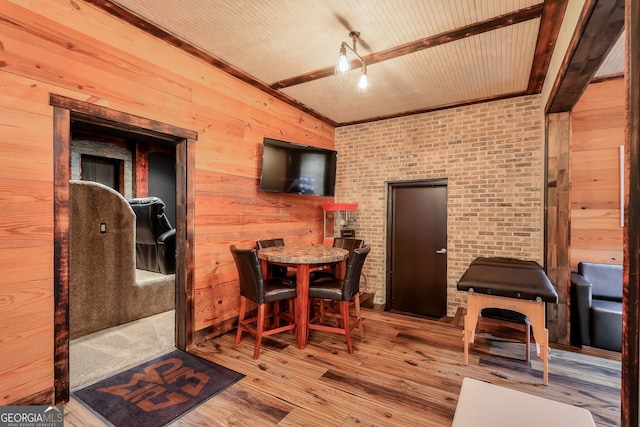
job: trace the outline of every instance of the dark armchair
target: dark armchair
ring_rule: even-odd
[[[175,230],[170,223],[164,212],[165,204],[160,198],[154,197],[138,198],[128,200],[136,216],[136,268],[163,274],[175,274],[176,256],[176,245]]]
[[[578,271],[571,273],[571,333],[573,344],[590,346],[615,351],[621,351],[622,339],[622,279],[623,267],[619,265],[585,262],[580,262],[578,266]]]

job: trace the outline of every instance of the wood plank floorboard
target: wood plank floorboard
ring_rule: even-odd
[[[531,362],[525,362],[524,329],[481,320],[468,365],[463,364],[463,333],[458,315],[450,323],[364,309],[365,337],[353,336],[354,354],[347,354],[344,336],[311,330],[307,347],[303,351],[296,347],[294,334],[283,333],[264,340],[259,360],[252,359],[254,339],[246,333],[238,345],[234,344],[235,330],[203,343],[194,350],[195,354],[247,375],[243,379],[171,424],[179,426],[451,426],[463,377],[470,377],[519,391],[586,408],[591,411],[598,427],[620,426],[620,382],[621,366],[619,355],[614,353],[581,351],[574,348],[552,346],[549,367],[549,386],[542,385],[542,361],[536,357],[535,344],[531,344]],[[66,426],[102,425],[99,419],[73,398],[65,410]]]

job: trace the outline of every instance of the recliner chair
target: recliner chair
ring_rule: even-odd
[[[165,204],[159,197],[146,197],[144,198],[136,198],[128,200],[136,216],[136,268],[163,274],[174,274],[176,262],[176,242],[175,237],[176,231],[170,223],[164,212]]]

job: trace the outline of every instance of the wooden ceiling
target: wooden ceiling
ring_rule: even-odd
[[[245,0],[88,0],[93,4],[241,79],[335,126],[359,123],[521,95],[540,93],[568,0],[349,0],[263,0],[259,1]],[[366,62],[371,88],[366,96],[357,96],[356,83],[360,70],[356,66],[347,80],[333,76],[341,41],[351,44],[349,32],[354,30],[362,34],[356,49]]]

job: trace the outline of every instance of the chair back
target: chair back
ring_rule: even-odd
[[[352,254],[348,257],[342,292],[343,292],[343,299],[347,301],[351,301],[355,294],[359,292],[359,284],[363,266],[367,256],[371,250],[371,246],[364,246],[366,247],[354,249]]]
[[[279,247],[284,246],[284,240],[281,238],[276,238],[274,239],[260,240],[256,242],[258,249],[261,249],[269,247]]]
[[[361,248],[365,246],[365,242],[363,239],[349,238],[345,238],[335,237],[333,243],[333,247],[341,248],[349,250],[351,256],[355,248]]]
[[[158,237],[162,234],[173,229],[165,213],[165,203],[158,197],[141,198],[129,199],[128,201],[136,216],[136,243],[143,244],[155,245]]]
[[[265,290],[262,272],[261,262],[258,257],[256,249],[238,249],[235,245],[231,245],[230,250],[233,256],[237,269],[239,277],[240,293],[243,296],[259,304],[264,303]]]
[[[175,235],[176,231],[172,226],[165,213],[165,203],[158,197],[131,198],[127,201],[135,214],[136,222],[135,246],[136,250],[136,268],[164,274],[175,274],[176,255],[175,242]]]
[[[623,266],[618,264],[612,264],[589,262],[578,262],[578,273],[584,277],[592,286],[592,294],[593,298],[614,301],[622,301]]]
[[[284,242],[283,238],[277,238],[273,239],[262,240],[256,241],[256,246],[260,249],[271,247],[280,247],[284,246]],[[273,277],[282,278],[286,278],[288,270],[287,267],[278,265],[272,265],[271,269]]]

